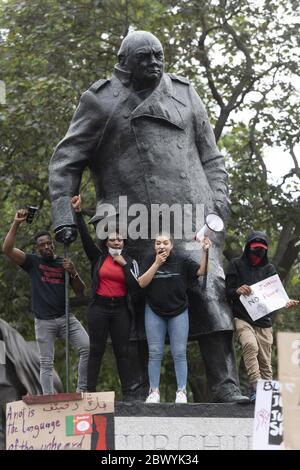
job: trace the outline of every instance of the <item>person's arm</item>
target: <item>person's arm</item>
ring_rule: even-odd
[[[288,309],[292,308],[298,305],[299,303],[299,301],[298,300],[290,299],[289,300],[286,305],[285,308]]]
[[[86,287],[84,283],[80,277],[78,272],[75,267],[72,261],[64,258],[63,262],[63,266],[66,271],[70,274],[70,282],[73,290],[78,297],[83,297],[85,288]]]
[[[245,284],[241,284],[240,278],[234,260],[232,260],[229,264],[226,275],[225,280],[225,287],[227,300],[230,302],[239,298],[240,295],[246,295],[246,296],[251,294],[251,287]]]
[[[151,282],[154,276],[161,265],[165,263],[167,256],[165,252],[159,254],[157,254],[154,262],[150,267],[143,275],[138,278],[138,282],[141,288],[144,288],[148,286]]]
[[[126,263],[123,267],[125,275],[126,281],[127,286],[130,292],[134,294],[139,292],[140,290],[140,286],[138,281],[139,273],[139,268],[138,264],[135,259],[130,262],[132,263],[126,262]]]
[[[252,291],[250,286],[246,284],[242,284],[239,288],[236,289],[236,294],[239,295],[249,296],[252,292]]]
[[[125,276],[126,282],[126,284],[130,292],[134,292],[138,291],[140,287],[138,281],[139,272],[139,268],[137,262],[134,260],[127,260],[127,259],[126,255],[119,254],[121,255],[113,256],[113,261],[118,264],[123,268]]]
[[[49,192],[52,205],[52,217],[55,230],[60,227],[77,225],[71,206],[71,198],[74,194],[78,194],[83,171],[88,164],[89,160],[99,141],[105,122],[101,125],[103,119],[101,120],[99,101],[97,94],[92,91],[88,90],[82,96],[66,135],[57,146],[50,161],[49,168]]]
[[[290,309],[296,307],[299,303],[299,301],[294,299],[289,299],[286,305],[285,304],[285,309]],[[277,274],[277,271],[274,265],[272,264],[270,264],[269,267],[269,276],[267,277],[274,276],[272,275]]]
[[[89,233],[82,214],[81,205],[81,196],[76,194],[71,200],[72,207],[74,210],[76,216],[76,220],[83,247],[86,254],[90,261],[92,262],[99,257],[101,253],[99,249],[93,240]]]
[[[208,251],[211,245],[211,243],[208,237],[206,235],[201,242],[202,248],[202,256],[200,262],[198,271],[196,272],[196,276],[198,277],[207,274],[208,266]]]
[[[19,209],[16,213],[12,224],[4,240],[2,249],[6,256],[8,256],[14,263],[18,265],[22,265],[25,263],[26,255],[23,251],[15,247],[15,241],[18,229],[21,223],[25,221],[28,213],[27,209]]]
[[[228,175],[226,170],[224,157],[218,149],[214,132],[212,127],[209,121],[207,113],[202,101],[197,93],[192,86],[190,88],[191,96],[195,117],[195,123],[196,127],[195,131],[196,139],[196,144],[198,148],[199,154],[204,171],[212,192],[214,205],[211,209],[218,213],[226,223],[229,215],[228,180]]]

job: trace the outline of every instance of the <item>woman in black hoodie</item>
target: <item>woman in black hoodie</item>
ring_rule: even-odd
[[[243,256],[233,259],[229,264],[225,280],[226,284],[226,296],[231,305],[235,319],[235,327],[237,339],[241,345],[244,362],[251,388],[250,397],[251,402],[255,403],[256,395],[256,384],[259,379],[272,380],[272,370],[271,357],[273,340],[272,323],[271,314],[268,314],[254,321],[249,315],[240,300],[240,295],[247,296],[251,294],[251,285],[277,274],[275,267],[268,261],[268,239],[265,233],[260,231],[252,231],[246,240]],[[286,308],[292,307],[299,302],[295,300],[291,300],[287,303]]]
[[[131,315],[128,305],[128,295],[138,290],[139,286],[137,282],[138,272],[138,264],[123,253],[124,243],[123,238],[119,232],[108,233],[107,238],[102,244],[101,248],[96,245],[89,234],[81,212],[81,195],[72,197],[71,203],[76,215],[76,219],[84,250],[92,265],[92,299],[88,311],[88,328],[90,339],[90,352],[88,364],[87,383],[87,391],[95,392],[101,364],[109,332],[110,334],[115,355],[122,388],[123,396],[129,394],[132,384],[130,371],[131,367],[128,355],[128,349],[131,326]]]

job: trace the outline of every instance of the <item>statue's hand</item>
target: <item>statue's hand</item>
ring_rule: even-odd
[[[230,211],[229,204],[224,204],[224,202],[217,200],[214,203],[214,212],[221,217],[225,224],[226,225],[229,219],[230,213]]]
[[[77,230],[76,226],[61,226],[56,229],[55,234],[55,240],[61,243],[68,244],[70,244],[76,240],[77,236]]]

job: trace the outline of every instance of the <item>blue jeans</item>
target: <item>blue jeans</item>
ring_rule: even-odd
[[[163,356],[166,332],[168,331],[172,355],[174,362],[177,384],[177,389],[182,389],[186,387],[187,379],[187,363],[186,354],[189,325],[188,309],[178,315],[173,317],[161,317],[153,312],[149,305],[145,305],[145,327],[149,350],[149,355],[148,370],[150,385],[151,389],[159,388],[161,363]]]
[[[65,315],[60,317],[48,320],[43,320],[35,318],[35,333],[40,355],[40,381],[44,395],[54,393],[53,382],[54,347],[56,337],[60,338],[64,340],[66,328],[65,327],[66,319]],[[78,374],[77,388],[76,391],[81,392],[85,392],[87,388],[87,368],[89,352],[89,338],[87,333],[81,324],[71,313],[69,319],[69,338],[70,344],[74,346],[79,353]]]

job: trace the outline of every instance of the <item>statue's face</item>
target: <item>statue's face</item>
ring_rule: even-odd
[[[128,55],[126,63],[126,70],[131,72],[133,80],[141,86],[150,86],[160,80],[163,72],[164,56],[162,47],[159,41],[154,37],[145,35],[145,36],[136,40]]]

